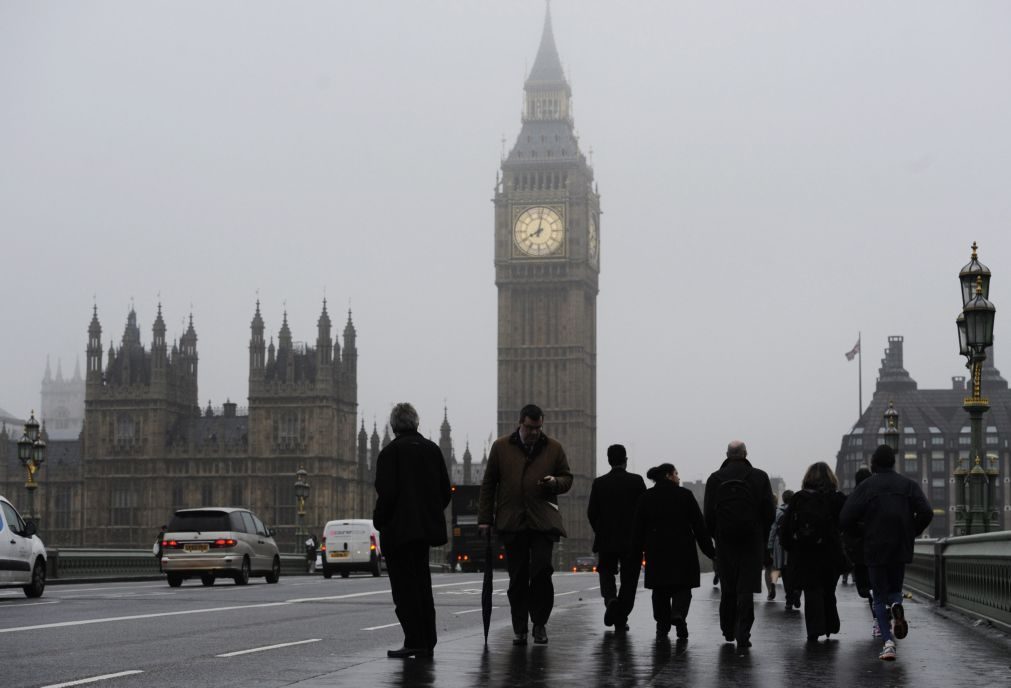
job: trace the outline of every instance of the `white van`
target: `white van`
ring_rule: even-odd
[[[346,519],[330,521],[325,525],[321,547],[323,576],[327,579],[331,578],[334,572],[338,572],[343,578],[347,578],[351,571],[371,572],[373,576],[380,577],[383,564],[379,533],[374,527],[371,519]]]

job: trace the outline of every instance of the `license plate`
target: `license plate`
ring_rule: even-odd
[[[330,551],[329,554],[330,558],[347,558],[351,555],[349,551]]]
[[[205,543],[206,544],[188,544],[183,547],[186,552],[205,552],[209,551],[209,545]]]

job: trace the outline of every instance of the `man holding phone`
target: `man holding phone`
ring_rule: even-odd
[[[531,404],[521,409],[519,425],[516,431],[495,441],[491,448],[481,488],[478,521],[482,531],[494,525],[505,546],[509,584],[508,591],[514,634],[514,645],[527,644],[528,616],[531,623],[534,643],[547,644],[546,625],[553,605],[552,562],[552,545],[566,535],[557,503],[557,496],[571,489],[573,479],[564,450],[558,441],[548,437],[543,431],[544,413],[539,407]]]

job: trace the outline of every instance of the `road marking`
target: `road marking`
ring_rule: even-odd
[[[568,595],[575,594],[581,591],[575,590],[573,590],[575,591],[570,591],[561,593],[557,593],[556,592],[555,597]]]
[[[93,677],[57,684],[52,684],[42,688],[64,688],[91,683],[114,678],[143,673],[141,670],[129,670],[121,672]]]
[[[378,590],[329,596],[296,598],[284,601],[197,609],[134,615],[79,620],[10,628],[0,628],[0,634],[25,631],[88,625],[103,623],[148,619],[175,616],[210,613],[285,606],[297,604],[348,599],[377,595],[390,595],[389,589]],[[475,584],[474,579],[455,583],[433,585],[433,588],[440,588]]]
[[[477,609],[472,609],[458,612],[454,612],[454,615],[461,615],[473,613],[483,611],[479,608]],[[498,606],[492,606],[491,609],[498,609]]]
[[[397,623],[394,623],[383,625],[363,628],[362,631],[370,631],[389,628],[401,625],[398,621]]]
[[[597,590],[601,587],[599,585],[583,590],[588,592],[589,591]]]
[[[252,653],[288,647],[311,643],[318,642],[322,639],[306,639],[308,640],[297,641],[261,647],[215,655],[216,657],[223,658],[227,658]]]
[[[17,607],[30,606],[47,605],[58,604],[61,600],[52,600],[54,601],[31,602],[27,602],[21,605]]]

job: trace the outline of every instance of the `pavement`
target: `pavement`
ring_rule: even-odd
[[[495,608],[487,648],[479,624],[468,629],[442,634],[433,659],[387,660],[384,646],[355,654],[341,653],[319,658],[320,672],[312,678],[288,684],[302,688],[320,688],[334,686],[472,687],[553,686],[689,686],[696,688],[815,686],[821,688],[868,686],[873,688],[1008,687],[1011,683],[1011,645],[1005,635],[980,632],[959,616],[938,612],[931,601],[910,598],[905,604],[910,635],[898,643],[898,661],[885,663],[877,658],[882,642],[871,637],[871,617],[866,601],[859,598],[853,586],[839,586],[838,594],[842,628],[839,635],[817,643],[807,644],[802,612],[786,612],[781,587],[776,601],[767,601],[764,594],[755,596],[756,619],[750,651],[739,653],[734,644],[724,642],[718,623],[719,591],[706,581],[695,591],[688,622],[690,639],[656,638],[648,591],[640,589],[626,634],[616,634],[602,625],[604,606],[596,591],[581,592],[579,597],[558,598],[548,627],[549,645],[513,647],[507,608]]]

